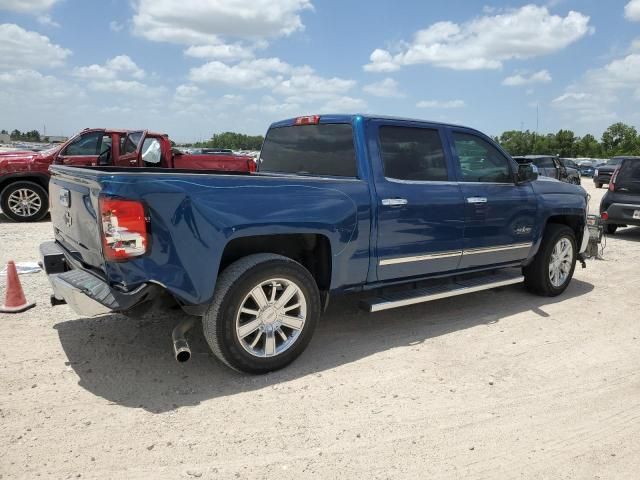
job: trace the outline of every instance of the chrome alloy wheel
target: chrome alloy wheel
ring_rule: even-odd
[[[8,198],[8,207],[14,214],[23,217],[29,217],[36,214],[42,208],[42,201],[39,195],[33,190],[26,188],[20,188],[11,193]]]
[[[552,252],[549,264],[549,278],[552,285],[557,288],[563,286],[570,274],[573,263],[573,247],[571,242],[567,237],[562,237],[557,242]]]
[[[243,348],[250,354],[257,357],[271,357],[281,354],[293,346],[303,330],[307,313],[307,305],[304,294],[298,285],[290,280],[277,278],[265,281],[254,287],[245,297],[236,316],[236,335]]]

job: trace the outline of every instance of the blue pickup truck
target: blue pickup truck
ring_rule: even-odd
[[[41,245],[41,259],[53,289],[52,304],[67,303],[79,314],[91,316],[115,311],[134,316],[150,308],[180,307],[188,314],[173,330],[174,352],[180,362],[191,356],[185,334],[201,316],[204,335],[214,354],[225,364],[240,371],[262,373],[282,368],[303,352],[331,295],[361,291],[363,308],[374,312],[522,282],[533,293],[555,297],[566,289],[589,241],[586,226],[588,195],[580,186],[539,178],[530,165],[518,165],[487,136],[471,128],[414,120],[366,115],[325,115],[294,118],[274,123],[267,131],[256,174],[108,167],[76,168],[53,165],[50,185],[51,213],[55,240]]]

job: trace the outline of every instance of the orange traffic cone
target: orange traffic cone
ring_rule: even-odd
[[[28,303],[25,297],[17,271],[14,261],[9,261],[7,264],[5,303],[0,308],[0,313],[19,313],[35,306],[35,302],[31,303]]]

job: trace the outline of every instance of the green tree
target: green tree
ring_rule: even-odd
[[[617,122],[606,129],[602,136],[602,145],[604,153],[608,156],[623,155],[630,155],[638,152],[638,134],[635,127],[627,125],[621,122]]]
[[[578,140],[573,131],[569,130],[559,130],[555,136],[555,144],[557,151],[552,153],[557,153],[561,157],[565,157],[572,158],[576,157],[577,151],[577,140]]]
[[[251,136],[244,134],[233,132],[225,132],[217,134],[213,134],[211,139],[205,142],[195,144],[196,147],[200,147],[221,148],[237,150],[259,150],[264,139],[262,135],[255,136]]]
[[[599,158],[603,156],[602,147],[596,138],[592,134],[588,134],[583,137],[577,142],[577,152],[576,156],[580,157]]]

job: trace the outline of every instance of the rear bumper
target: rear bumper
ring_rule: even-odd
[[[67,252],[57,242],[46,242],[40,245],[40,252],[41,264],[46,273],[53,290],[52,304],[67,303],[76,313],[86,316],[94,316],[114,312],[125,312],[152,299],[157,295],[159,287],[155,285],[143,284],[131,291],[126,292],[110,287],[107,282],[88,271],[76,267]]]
[[[594,176],[593,179],[594,183],[604,184],[608,184],[610,182],[612,174],[607,174],[609,175],[602,175]]]
[[[640,211],[640,204],[634,204],[612,203],[606,209],[608,216],[607,224],[619,224],[636,226],[640,226],[640,219],[634,219],[633,216],[635,211]]]

